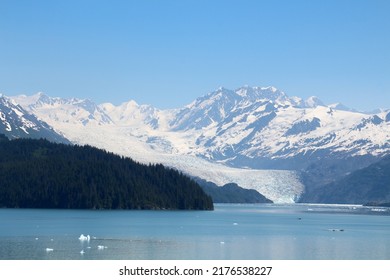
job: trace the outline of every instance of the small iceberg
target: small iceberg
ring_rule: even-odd
[[[99,245],[97,246],[98,250],[102,250],[107,249],[107,246]]]
[[[86,235],[81,234],[79,238],[80,241],[90,241],[90,235],[84,236]]]
[[[51,252],[55,250],[52,248],[46,248],[46,250],[45,248],[46,252]]]
[[[85,253],[84,250],[81,250],[80,253],[82,255]]]

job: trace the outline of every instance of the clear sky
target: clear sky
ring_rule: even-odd
[[[176,108],[184,106],[196,98],[223,86],[230,89],[235,89],[244,85],[255,86],[274,86],[291,96],[307,97],[316,95],[326,103],[341,102],[348,106],[361,110],[390,107],[390,1],[362,0],[309,0],[305,1],[285,0],[176,0],[105,0],[0,0],[0,92],[6,95],[26,94],[30,95],[42,91],[50,96],[89,98],[97,103],[110,102],[117,105],[131,99],[141,104],[150,104],[159,108]]]

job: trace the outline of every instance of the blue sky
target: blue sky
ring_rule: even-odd
[[[233,89],[246,85],[253,86],[275,86],[289,95],[306,98],[315,94],[326,103],[340,102],[360,110],[370,110],[376,108],[390,108],[390,1],[332,0],[323,1],[263,0],[254,1],[244,0],[183,0],[179,1],[117,0],[104,1],[94,0],[57,0],[0,0],[0,92],[6,95],[31,94],[42,91],[51,96],[89,98],[98,103],[109,102],[116,104],[132,99],[141,104],[151,104],[159,108],[176,108],[186,105],[195,99],[222,86]]]

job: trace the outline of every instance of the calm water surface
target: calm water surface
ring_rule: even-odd
[[[390,209],[357,206],[293,205],[255,205],[217,204],[214,211],[111,211],[65,210],[9,209],[0,209],[0,259],[132,259],[296,259],[300,260],[307,259],[390,259]],[[90,235],[90,240],[79,241],[80,234]]]

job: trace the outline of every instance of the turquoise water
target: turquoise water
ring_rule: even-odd
[[[177,259],[276,259],[280,260],[295,259],[299,260],[310,259],[390,259],[390,213],[388,209],[356,206],[294,205],[253,205],[217,204],[214,211],[110,211],[64,210],[10,209],[0,209],[0,259],[57,259]],[[80,234],[90,235],[90,240],[79,241]]]

